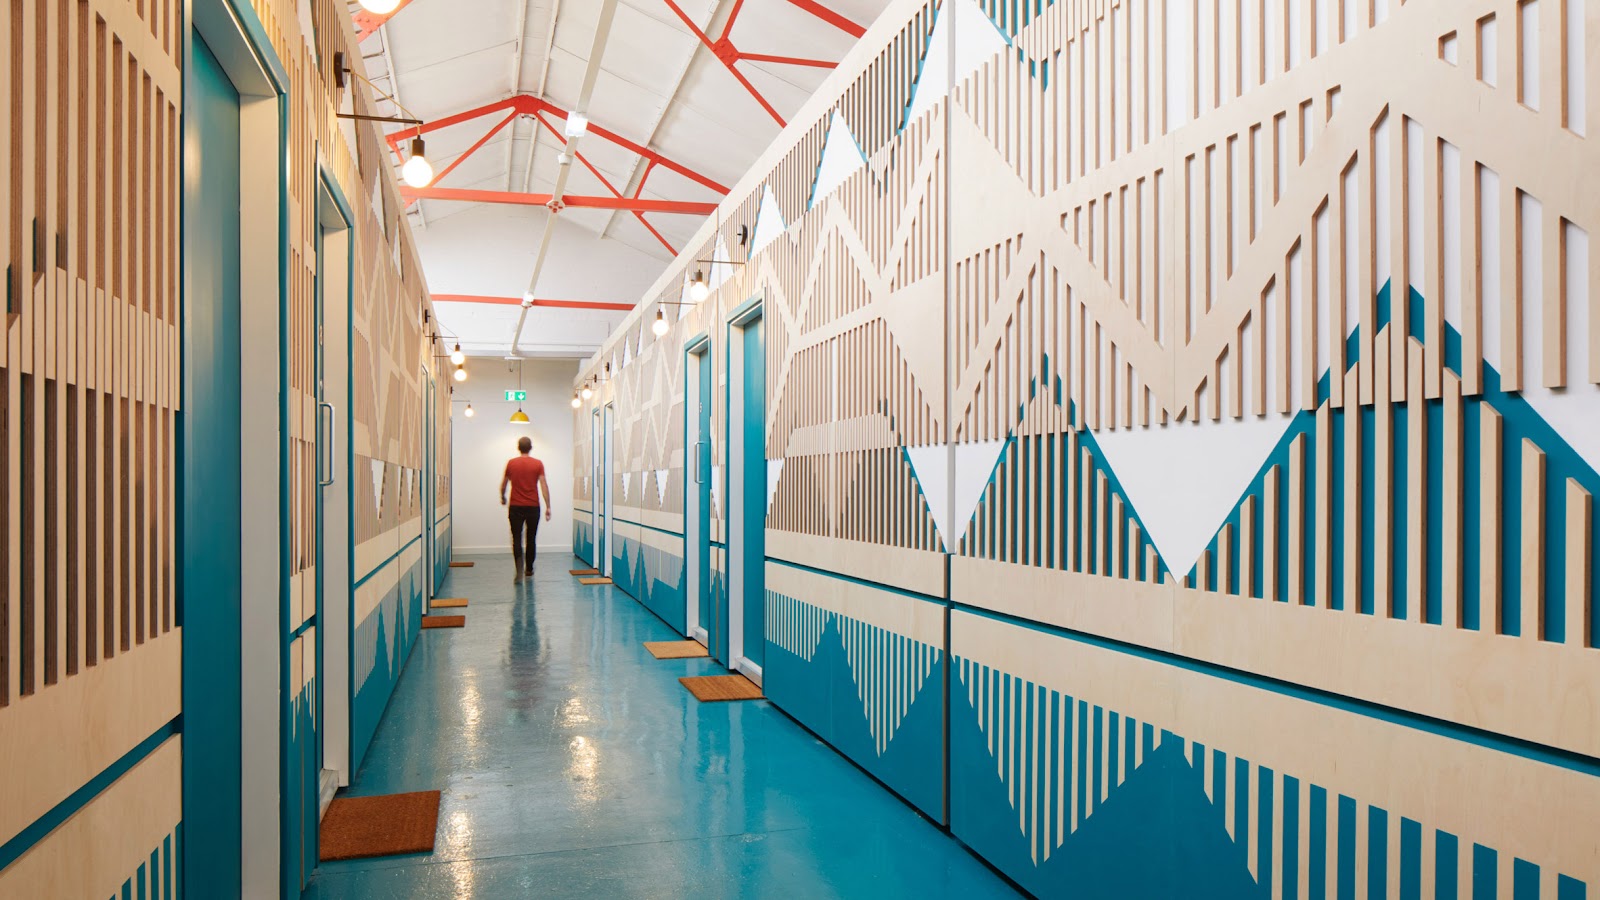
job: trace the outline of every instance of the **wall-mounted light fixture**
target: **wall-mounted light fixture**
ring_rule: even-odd
[[[455,381],[460,382],[464,382],[467,378],[467,373],[463,366],[458,365],[455,370],[453,376]]]
[[[458,341],[454,346],[450,356],[451,362],[458,366],[464,364],[465,356]]]
[[[581,391],[581,398],[586,401],[593,397],[592,380],[584,382]]]
[[[660,337],[665,336],[668,332],[670,327],[664,315],[664,306],[658,305],[657,315],[652,325],[652,331],[655,336]]]
[[[711,292],[703,271],[697,269],[690,280],[689,291],[690,297],[697,303],[705,300]]]
[[[571,405],[573,409],[579,409],[582,405],[579,395],[575,392],[572,398]]]
[[[465,409],[464,413],[466,417],[470,418],[474,416],[474,410],[469,400]]]
[[[380,116],[352,113],[336,113],[339,118],[421,126],[424,122],[396,100],[391,94],[383,93],[368,79],[348,67],[344,51],[334,53],[334,74],[336,86],[342,89],[348,85],[347,76],[352,76],[368,85],[377,96],[377,100],[385,100],[392,103],[407,116]],[[401,178],[410,186],[416,188],[428,186],[434,178],[434,169],[426,157],[424,141],[418,132],[411,141],[411,154],[402,167]],[[359,0],[365,9],[381,14],[393,11],[398,5],[398,0]]]

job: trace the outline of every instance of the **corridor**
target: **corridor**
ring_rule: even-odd
[[[1007,884],[947,835],[766,701],[701,704],[678,684],[677,677],[719,671],[708,659],[652,660],[641,642],[681,638],[640,604],[612,587],[580,587],[567,572],[572,559],[554,554],[542,558],[533,584],[512,585],[506,556],[478,556],[476,568],[453,568],[440,596],[469,597],[466,628],[422,632],[362,766],[347,796],[435,789],[443,792],[434,854],[321,864],[305,896],[317,900],[360,900],[371,897],[562,897],[898,896],[979,898],[1017,896]]]

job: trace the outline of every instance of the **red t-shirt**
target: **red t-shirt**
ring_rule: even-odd
[[[540,478],[544,476],[544,465],[539,459],[528,456],[519,456],[508,461],[504,474],[511,482],[510,506],[538,507],[540,503],[537,491]]]

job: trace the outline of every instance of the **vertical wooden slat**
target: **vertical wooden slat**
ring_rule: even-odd
[[[1480,627],[1486,633],[1504,633],[1500,616],[1502,590],[1502,543],[1501,539],[1502,475],[1502,423],[1500,415],[1488,404],[1480,406],[1480,530],[1479,555],[1482,569],[1477,575],[1480,587]]]
[[[1424,347],[1413,339],[1407,361],[1408,377],[1407,395],[1410,399],[1406,406],[1407,431],[1406,468],[1406,620],[1419,623],[1425,620],[1424,604],[1426,595],[1428,528],[1439,527],[1428,520],[1427,499],[1430,487],[1427,483],[1428,467],[1427,404],[1423,401],[1425,360]]]
[[[1463,504],[1462,491],[1464,486],[1462,389],[1460,379],[1446,370],[1442,382],[1443,391],[1442,404],[1443,434],[1436,437],[1442,444],[1442,462],[1441,483],[1436,487],[1441,497],[1441,520],[1434,526],[1441,531],[1441,625],[1447,628],[1460,628],[1462,620],[1463,580]]]
[[[1545,638],[1546,623],[1544,585],[1544,570],[1546,543],[1545,524],[1545,454],[1530,440],[1524,437],[1521,448],[1521,531],[1520,634],[1524,639],[1541,640]]]
[[[1593,497],[1574,479],[1568,478],[1566,486],[1566,527],[1565,616],[1566,644],[1581,648],[1591,646],[1593,610],[1590,606],[1593,587]]]

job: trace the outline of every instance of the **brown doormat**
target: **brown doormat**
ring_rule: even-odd
[[[449,567],[471,567],[475,566],[475,562],[471,561],[452,561]]]
[[[733,674],[714,676],[682,677],[678,679],[699,701],[708,702],[759,699],[763,696],[760,688],[743,675]]]
[[[686,641],[654,642],[644,642],[644,646],[651,655],[658,659],[676,659],[705,657],[709,656],[708,649],[696,641]]]
[[[463,627],[465,623],[465,615],[438,615],[436,616],[423,616],[421,627],[425,629],[432,628],[440,628]]]
[[[609,585],[614,583],[612,579],[605,577],[587,577],[578,579],[580,584],[588,586],[601,585]]]
[[[602,574],[599,569],[588,568],[590,569],[573,569],[569,570],[569,574],[575,576],[590,576]]]
[[[333,799],[321,822],[319,844],[321,862],[429,852],[434,850],[441,793],[433,791],[362,797],[341,797]]]
[[[437,608],[462,608],[468,606],[468,600],[465,598],[439,598],[431,601],[431,606]]]

